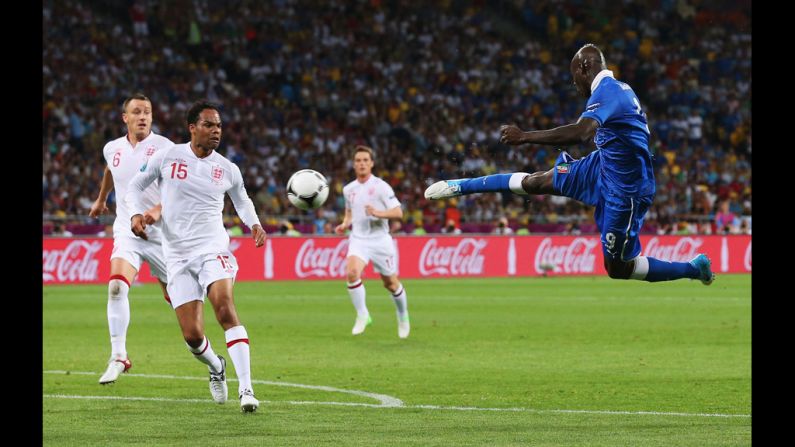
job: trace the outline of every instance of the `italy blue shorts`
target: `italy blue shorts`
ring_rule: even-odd
[[[560,194],[594,207],[594,218],[601,235],[601,241],[605,258],[609,260],[621,259],[623,261],[628,261],[638,256],[641,252],[639,234],[645,215],[655,196],[632,197],[615,194],[603,189],[600,177],[600,162],[599,151],[595,150],[582,159],[574,159],[567,153],[562,151],[556,161],[553,173],[553,188]]]

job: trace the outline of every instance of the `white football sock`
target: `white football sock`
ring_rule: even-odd
[[[365,287],[361,279],[353,283],[348,283],[347,286],[350,297],[359,317],[365,317],[369,316],[369,312],[366,306],[365,301],[366,294]]]
[[[113,357],[127,359],[126,344],[126,334],[130,319],[130,312],[128,296],[130,286],[125,277],[121,275],[112,275],[108,285],[108,293],[107,316]]]
[[[400,318],[404,318],[408,314],[407,307],[407,296],[404,287],[400,283],[398,290],[391,295],[395,303],[398,315]]]
[[[643,256],[637,256],[634,260],[633,271],[630,276],[630,279],[644,280],[648,274],[649,268],[649,262],[647,257]]]
[[[206,335],[198,348],[194,348],[186,344],[197,360],[209,366],[210,370],[214,373],[220,373],[223,366],[217,355],[214,352]]]
[[[517,173],[513,173],[509,180],[509,187],[512,192],[516,194],[525,195],[529,194],[523,189],[521,184],[523,179],[530,174],[521,172]]]
[[[245,389],[254,390],[251,383],[250,362],[250,352],[248,335],[243,325],[239,325],[231,328],[225,331],[225,336],[228,352],[232,360],[239,383],[239,393]]]

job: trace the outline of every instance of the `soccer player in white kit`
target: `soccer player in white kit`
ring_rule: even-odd
[[[405,290],[397,276],[397,259],[394,243],[389,231],[388,219],[401,219],[403,214],[400,202],[396,199],[392,186],[372,174],[374,163],[373,149],[360,145],[355,148],[353,161],[354,169],[357,178],[343,188],[346,207],[344,221],[334,229],[337,234],[342,234],[352,225],[346,261],[346,271],[348,292],[357,313],[352,335],[360,335],[372,322],[365,301],[366,294],[361,275],[367,264],[372,261],[376,271],[380,273],[384,285],[390,292],[396,306],[398,325],[398,334],[400,338],[407,338],[410,331],[409,317]]]
[[[161,244],[162,236],[159,224],[150,226],[147,230],[148,241],[137,237],[130,231],[130,215],[124,200],[129,182],[150,157],[159,151],[174,144],[170,140],[151,131],[153,117],[151,101],[144,94],[136,93],[125,100],[122,109],[122,119],[127,126],[127,135],[109,142],[104,147],[103,154],[107,164],[98,195],[89,212],[89,217],[97,217],[108,210],[106,202],[112,188],[116,191],[116,217],[113,227],[114,244],[110,258],[111,266],[108,292],[107,316],[112,352],[106,371],[99,379],[100,385],[115,382],[120,374],[129,370],[132,366],[126,351],[126,335],[130,320],[129,289],[139,270],[143,261],[147,262],[153,275],[158,278],[166,300],[170,300],[166,291],[166,264]],[[160,195],[157,185],[152,185],[143,193],[143,204],[147,210],[144,214],[147,223],[154,224],[160,217]]]
[[[143,191],[153,182],[158,180],[162,199],[162,220],[168,279],[167,289],[185,341],[196,359],[209,366],[211,395],[218,404],[227,401],[226,360],[214,352],[204,332],[203,313],[204,296],[209,298],[218,321],[224,330],[228,353],[232,359],[239,382],[239,395],[241,411],[255,412],[259,403],[254,396],[250,371],[249,339],[245,328],[239,321],[233,299],[233,284],[238,268],[236,258],[229,249],[230,240],[223,223],[224,194],[228,193],[240,218],[252,231],[256,247],[263,246],[266,236],[257,216],[253,203],[247,194],[239,167],[214,150],[220,145],[221,120],[217,105],[200,100],[187,111],[187,122],[191,137],[190,143],[179,144],[157,153],[131,182],[126,198],[132,214],[131,222],[132,232],[145,239],[147,227],[144,215]]]

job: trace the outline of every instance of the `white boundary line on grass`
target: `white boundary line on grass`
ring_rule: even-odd
[[[341,389],[332,387],[260,380],[252,380],[252,383],[277,386],[284,386],[333,392],[339,392],[366,397],[378,400],[380,404],[348,402],[296,401],[261,401],[262,403],[275,404],[304,405],[326,405],[377,408],[393,408],[462,411],[524,412],[537,413],[619,415],[642,415],[692,417],[751,418],[751,415],[736,414],[696,413],[644,411],[592,410],[538,409],[516,407],[500,408],[453,406],[423,405],[405,405],[402,400],[386,395],[362,391]],[[52,394],[43,394],[44,398],[102,400],[141,401],[187,403],[215,403],[209,399],[186,399],[147,397],[123,396],[95,396]],[[126,376],[149,378],[157,378],[183,380],[196,380],[205,381],[207,378],[195,377],[166,375],[125,373]],[[100,375],[94,372],[84,372],[49,370],[42,373],[51,374]],[[228,381],[237,381],[231,377]]]
[[[380,404],[368,404],[368,406],[383,407],[404,407],[403,401],[394,397],[386,395],[356,390],[341,389],[328,386],[309,385],[285,382],[278,382],[253,379],[251,383],[275,386],[291,387],[349,394],[370,398],[380,402]],[[165,375],[155,374],[147,374],[125,373],[124,376],[148,378],[156,378],[178,380],[194,380],[207,381],[207,378],[184,376]],[[99,375],[99,373],[91,372],[48,370],[43,372],[46,374],[60,374],[65,375],[69,374],[80,375]],[[237,379],[227,377],[227,381],[237,381]]]

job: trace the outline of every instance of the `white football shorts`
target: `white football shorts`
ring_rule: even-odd
[[[191,260],[181,260],[168,265],[168,278],[167,291],[171,300],[171,305],[175,309],[181,305],[194,300],[204,301],[209,285],[219,280],[226,279],[235,279],[238,268],[238,264],[233,254],[229,251],[219,253],[205,254]]]
[[[347,256],[355,256],[363,260],[367,265],[371,260],[376,271],[382,275],[389,276],[393,275],[397,273],[397,254],[393,239],[389,234],[373,238],[363,238],[349,237],[349,243]]]
[[[114,237],[114,243],[110,259],[119,258],[123,259],[132,265],[139,272],[143,261],[149,263],[151,274],[159,279],[165,284],[167,281],[167,271],[164,252],[160,241],[145,240],[135,236],[124,236]]]

